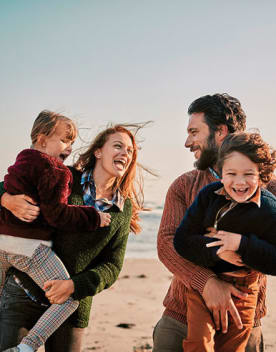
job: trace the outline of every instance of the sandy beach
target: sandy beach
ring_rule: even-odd
[[[163,309],[162,302],[170,282],[171,275],[157,259],[126,259],[121,273],[116,283],[109,289],[102,292],[94,298],[94,302],[91,314],[90,325],[86,332],[86,338],[83,351],[114,352],[152,352],[152,330],[162,313]],[[276,289],[276,278],[270,278],[268,285],[268,295],[267,299],[268,311],[267,317],[263,319],[263,329],[265,340],[266,352],[271,352],[276,350],[276,337],[275,332],[276,322],[275,309],[273,303],[275,301]],[[43,348],[38,351],[42,352]]]

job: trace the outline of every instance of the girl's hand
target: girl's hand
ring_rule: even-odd
[[[111,215],[109,213],[99,212],[101,222],[100,220],[100,227],[108,226],[110,224],[111,220]]]
[[[216,253],[217,253],[217,255],[227,250],[233,251],[237,251],[240,245],[241,237],[242,237],[240,234],[232,233],[225,231],[218,231],[213,237],[218,239],[218,241],[206,244],[206,247],[209,247],[220,246],[220,247]]]
[[[244,263],[243,263],[241,258],[240,255],[233,251],[227,250],[224,251],[218,254],[219,258],[223,260],[228,262],[237,266],[244,266]]]
[[[37,204],[33,199],[28,196],[23,194],[19,195],[11,195],[7,192],[2,195],[1,200],[1,206],[2,206],[9,210],[15,216],[21,220],[25,222],[31,222],[35,220],[38,216],[40,211],[40,209],[37,205]]]
[[[62,304],[71,296],[74,291],[74,282],[70,279],[68,280],[49,280],[44,283],[43,290],[46,291],[45,296],[47,297],[51,304]]]

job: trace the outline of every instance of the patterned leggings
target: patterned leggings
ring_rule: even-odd
[[[42,288],[44,284],[47,280],[68,280],[70,277],[64,265],[57,255],[53,252],[51,248],[41,243],[36,249],[34,253],[31,257],[10,253],[0,250],[0,261],[2,276],[0,291],[1,293],[5,279],[5,274],[9,267],[13,266],[26,273]],[[70,297],[67,301],[62,304],[52,304],[45,312],[36,323],[34,327],[30,330],[28,334],[21,342],[30,346],[35,350],[45,343],[48,337],[77,309],[79,302]]]

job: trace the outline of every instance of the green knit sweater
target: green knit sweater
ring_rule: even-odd
[[[75,290],[73,297],[81,301],[78,310],[69,318],[73,326],[82,328],[88,326],[89,317],[92,303],[92,296],[111,286],[116,280],[122,267],[127,241],[130,230],[130,222],[132,210],[131,202],[128,198],[125,202],[123,211],[120,211],[116,206],[112,206],[108,211],[111,215],[112,220],[110,226],[99,228],[93,232],[78,233],[58,232],[54,239],[53,249],[62,260],[70,274],[71,278],[74,282]],[[71,168],[73,175],[73,185],[69,203],[76,205],[83,205],[82,190],[80,183],[81,173]],[[25,286],[30,288],[30,281],[18,273]],[[2,183],[0,186],[0,196],[4,191]]]

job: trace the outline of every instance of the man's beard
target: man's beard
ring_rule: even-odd
[[[207,139],[207,141],[206,146],[202,148],[201,153],[199,159],[195,161],[194,166],[199,170],[205,170],[210,167],[212,167],[217,163],[218,155],[218,147],[216,144],[213,131],[212,131]]]

